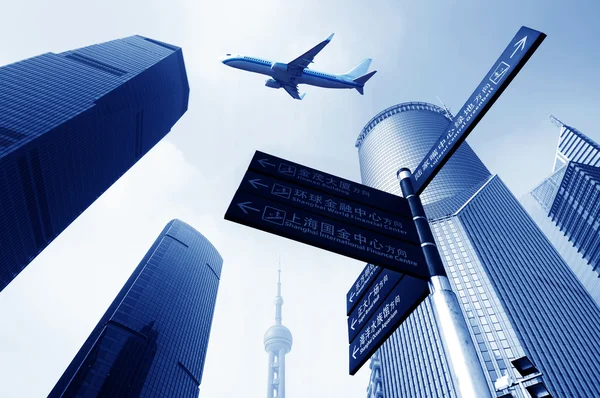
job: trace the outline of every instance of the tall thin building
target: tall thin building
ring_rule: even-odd
[[[181,48],[140,36],[133,36],[58,54],[48,53],[5,66],[0,68],[0,191],[0,291],[13,279],[55,238],[132,166],[166,135],[188,108],[189,89]]]
[[[600,362],[600,347],[596,343],[600,338],[600,310],[556,251],[499,178],[491,174],[467,144],[463,143],[424,192],[422,198],[439,249],[453,289],[457,295],[491,391],[495,380],[506,373],[516,380],[520,378],[509,362],[525,355],[542,371],[544,382],[552,394],[557,397],[600,396]],[[456,397],[429,297],[418,308],[381,347],[372,366],[371,380],[368,391],[369,398],[405,398]],[[360,133],[357,143],[362,179],[365,184],[400,195],[396,174],[400,167],[415,168],[452,120],[451,115],[435,105],[413,102],[396,105],[385,110],[373,118]],[[515,397],[526,398],[519,388],[509,392]]]
[[[551,120],[560,130],[553,173],[520,199],[523,205],[561,255],[580,281],[600,307],[600,145],[595,142],[578,130],[565,124],[551,115]]]
[[[89,397],[162,397],[197,398],[201,382],[223,260],[217,251],[207,239],[192,227],[176,218],[168,223],[101,319],[49,395],[50,398]]]
[[[265,350],[269,355],[267,398],[285,398],[285,355],[290,352],[293,340],[291,333],[288,328],[282,325],[282,311],[283,299],[281,295],[281,270],[278,271],[277,295],[275,299],[276,312],[275,313],[275,324],[268,329],[264,337],[264,342]]]

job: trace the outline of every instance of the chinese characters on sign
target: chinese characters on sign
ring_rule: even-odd
[[[372,264],[367,264],[347,294],[347,315],[349,315],[362,298],[364,293],[371,284],[374,279],[380,275],[382,268]]]
[[[315,189],[299,186],[250,171],[248,171],[241,182],[240,189],[250,193],[293,206],[328,217],[352,224],[359,227],[364,227],[389,236],[414,243],[418,243],[418,236],[413,222],[410,218],[387,212],[367,205],[354,202],[321,192]]]
[[[371,312],[371,316],[367,320],[362,322],[364,325],[355,335],[349,346],[350,368],[350,374],[354,375],[360,368],[381,345],[429,294],[428,282],[407,276],[403,276],[387,297],[383,298],[379,306]]]
[[[546,36],[545,34],[526,27],[522,27],[465,104],[460,110],[436,143],[414,171],[412,177],[416,195],[420,194],[435,176],[439,170],[456,150],[493,104],[539,46]]]
[[[226,219],[282,236],[330,251],[420,278],[427,279],[429,275],[420,246],[402,241],[332,219],[298,208],[272,201],[268,199],[238,190],[225,216]]]

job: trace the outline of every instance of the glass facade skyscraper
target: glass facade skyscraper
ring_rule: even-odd
[[[527,355],[542,372],[544,381],[553,395],[558,397],[599,396],[600,348],[596,343],[600,337],[600,310],[549,242],[499,178],[491,175],[467,143],[463,143],[425,191],[422,199],[452,287],[457,295],[491,391],[495,380],[506,373],[514,379],[520,378],[510,364],[511,360]],[[429,297],[419,307],[380,348],[371,366],[371,382],[368,389],[369,398],[456,397]],[[372,119],[361,133],[357,142],[362,177],[365,184],[396,194],[400,193],[395,173],[402,167],[415,168],[451,121],[451,116],[441,108],[426,103],[405,103],[387,109]],[[512,389],[513,396],[526,398],[521,391]]]
[[[551,121],[560,128],[559,140],[554,165],[554,172],[521,199],[523,205],[546,235],[596,302],[600,307],[600,146],[575,128],[566,125],[552,116]]]
[[[134,36],[58,54],[47,53],[0,68],[0,219],[0,292],[38,254],[124,173],[165,136],[188,108],[189,89],[181,48],[140,36]]]
[[[49,395],[50,398],[61,397],[163,397],[196,398],[201,381],[223,260],[217,251],[206,238],[190,226],[178,219],[168,223],[108,309]]]

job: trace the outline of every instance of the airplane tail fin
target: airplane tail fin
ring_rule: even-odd
[[[354,88],[362,95],[364,94],[364,84],[378,71],[373,71],[367,74],[366,74],[352,80],[356,83],[360,84],[360,86]]]
[[[344,74],[344,76],[353,79],[355,79],[366,74],[372,61],[372,59],[368,58],[366,58],[348,72]]]

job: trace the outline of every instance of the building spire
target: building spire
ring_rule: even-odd
[[[276,325],[281,325],[282,323],[282,309],[283,299],[281,296],[281,266],[280,259],[279,257],[278,276],[277,291],[277,295],[275,300],[276,310],[276,315],[275,317]]]
[[[441,104],[444,110],[447,117],[451,120],[453,120],[453,116],[451,112],[450,107],[449,109],[437,95],[436,97]]]

